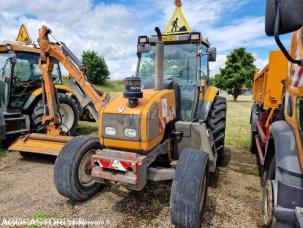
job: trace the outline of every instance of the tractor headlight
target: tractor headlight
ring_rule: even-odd
[[[116,134],[116,129],[112,127],[105,127],[105,134],[111,136],[115,136]]]
[[[125,137],[132,138],[133,138],[137,137],[137,133],[136,129],[134,129],[126,128],[124,131],[124,133]]]

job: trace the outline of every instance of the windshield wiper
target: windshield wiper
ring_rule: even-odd
[[[175,78],[179,78],[184,79],[183,77],[184,73],[188,72],[189,70],[189,66],[187,66],[183,68],[182,69],[175,73],[169,78],[167,79],[169,80],[173,80]],[[189,75],[187,73],[187,82],[188,80]]]

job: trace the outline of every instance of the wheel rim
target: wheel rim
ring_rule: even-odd
[[[64,133],[68,133],[72,128],[73,127],[75,118],[73,109],[72,108],[72,107],[66,104],[60,104],[60,108],[59,110],[61,118],[61,129]]]
[[[200,190],[200,199],[199,214],[202,214],[203,210],[203,206],[204,204],[206,191],[207,179],[207,178],[205,173],[202,180],[202,184]]]
[[[90,151],[84,155],[81,161],[79,166],[78,173],[79,180],[82,186],[89,187],[91,186],[95,183],[94,179],[91,175],[91,169],[92,171],[91,162],[91,156],[95,154],[95,150],[92,150]]]
[[[269,225],[272,223],[273,215],[273,191],[272,184],[271,180],[268,180],[264,188],[263,195],[263,214],[264,224],[268,226]]]

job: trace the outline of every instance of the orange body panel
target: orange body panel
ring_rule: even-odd
[[[282,81],[287,80],[288,64],[287,60],[281,51],[271,51],[269,57],[269,62],[267,66],[262,70],[255,75],[254,79],[253,94],[253,98],[258,105],[263,106],[263,109],[267,110],[272,109],[276,109],[281,104],[282,100],[283,85]]]
[[[33,45],[27,45],[23,43],[17,42],[7,42],[7,44],[9,44],[12,49],[12,51],[16,51],[16,52],[20,51],[24,52],[37,53],[39,54],[41,49]],[[0,52],[6,52],[8,51],[3,43],[2,45],[1,43],[0,48]]]
[[[139,99],[139,105],[134,108],[128,108],[128,99],[123,98],[122,94],[118,96],[109,102],[101,111],[99,123],[99,135],[101,144],[106,147],[120,149],[124,149],[140,151],[145,153],[151,150],[162,141],[166,124],[175,119],[175,113],[176,107],[175,94],[174,90],[163,90],[159,91],[151,90],[144,90],[143,93],[144,94],[142,99]],[[104,113],[140,116],[141,120],[140,127],[141,134],[139,142],[130,141],[116,140],[107,138],[103,134],[103,125],[102,116]],[[148,113],[152,106],[152,105],[156,103],[159,111],[159,127],[162,123],[164,127],[160,128],[159,135],[152,139],[148,139],[147,133],[148,131]],[[163,104],[168,105],[165,108]],[[166,102],[162,103],[164,99]]]
[[[295,137],[296,138],[298,154],[302,172],[303,170],[303,150],[301,137],[300,130],[302,131],[303,129],[300,129],[297,110],[297,98],[299,97],[303,97],[303,86],[294,86],[292,85],[293,79],[293,72],[297,70],[300,70],[301,67],[295,64],[290,64],[286,86],[286,97],[291,96],[293,97],[292,102],[293,100],[292,108],[293,106],[293,115],[289,116],[287,112],[288,106],[288,102],[285,102],[285,106],[284,113],[286,121],[291,125],[294,131]],[[294,32],[292,36],[291,49],[290,53],[293,58],[298,59],[303,59],[303,49],[302,42],[303,28],[302,28],[296,32]]]

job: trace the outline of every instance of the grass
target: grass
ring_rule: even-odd
[[[0,158],[5,156],[7,152],[6,148],[5,150],[0,144]]]
[[[124,81],[122,80],[108,80],[102,85],[95,85],[97,89],[103,91],[101,92],[106,92],[113,93],[122,92],[124,88]],[[64,85],[69,86],[69,81],[67,77],[63,77],[63,83]]]
[[[41,223],[46,219],[47,219],[47,215],[46,214],[42,212],[38,212],[35,217],[35,221],[36,220],[38,224]],[[32,228],[42,227],[39,225],[33,224],[29,227]]]
[[[250,113],[252,102],[251,98],[249,97],[240,96],[237,102],[233,102],[232,96],[227,96],[227,117],[226,138],[226,142],[225,140],[226,145],[242,147],[249,148],[250,138],[250,122],[249,124],[250,117]]]

